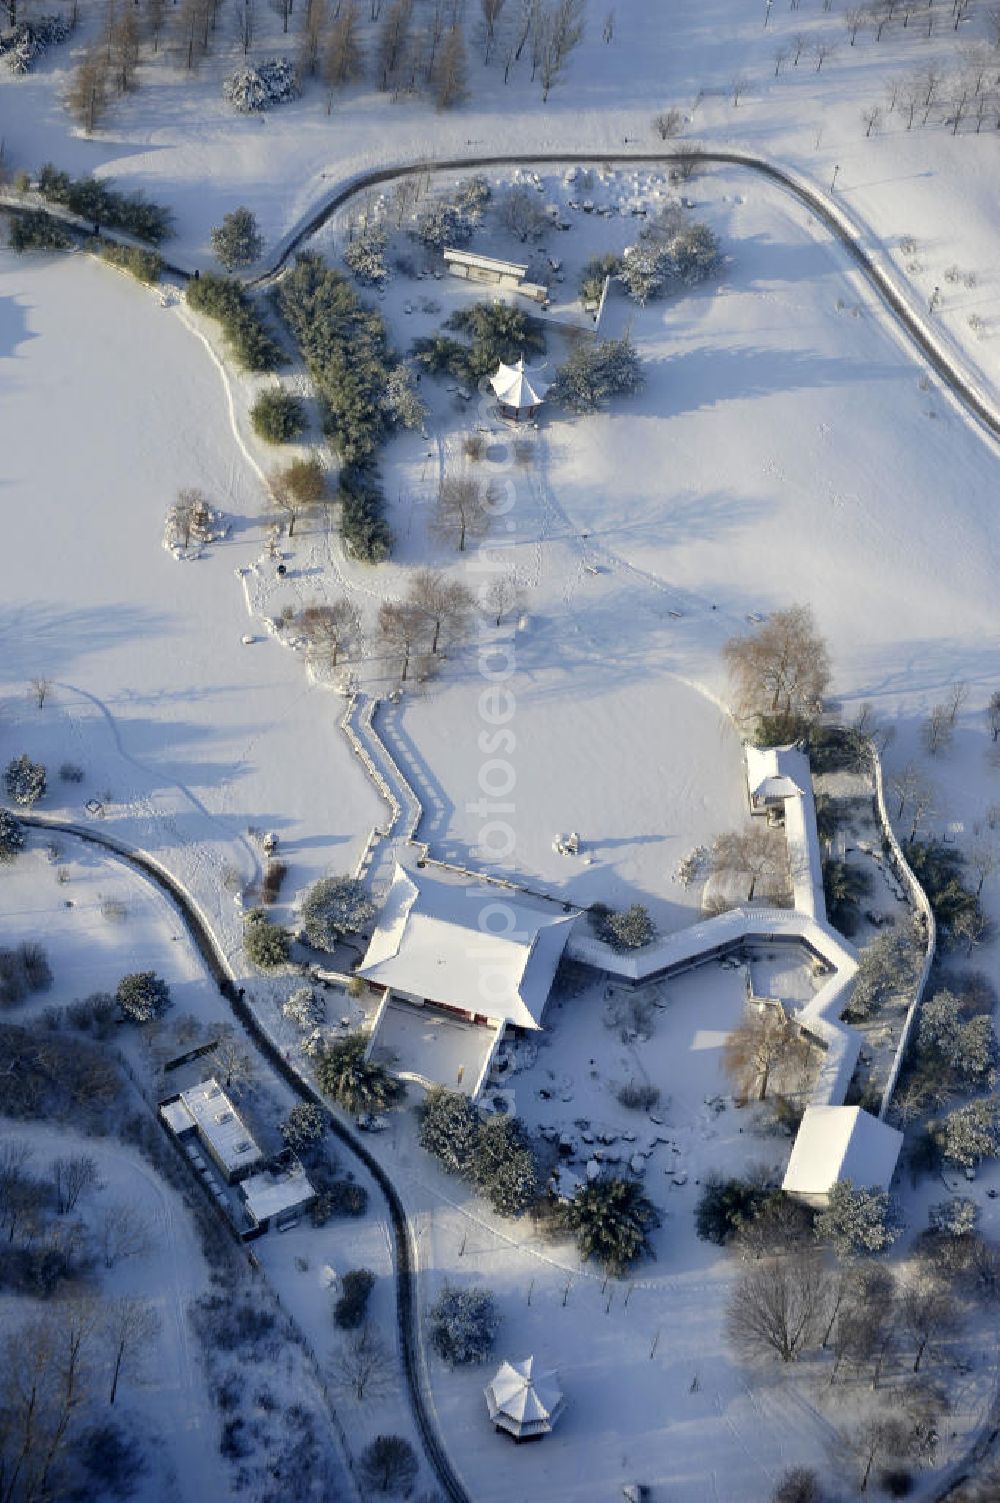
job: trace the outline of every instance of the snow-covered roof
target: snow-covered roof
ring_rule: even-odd
[[[527,1028],[538,1028],[554,976],[576,914],[565,914],[556,905],[533,900],[519,893],[430,876],[426,870],[397,862],[394,878],[359,974],[394,991]]]
[[[540,381],[536,372],[527,370],[522,356],[514,366],[501,362],[497,373],[490,378],[491,385],[498,399],[503,405],[518,409],[523,409],[539,405],[544,400],[550,384]]]
[[[227,1171],[231,1174],[260,1162],[262,1158],[261,1151],[224,1090],[213,1077],[179,1093],[181,1100],[193,1118],[200,1135]]]
[[[808,1106],[794,1142],[782,1188],[787,1193],[809,1198],[824,1198],[838,1181],[847,1180],[858,1186],[888,1189],[903,1141],[903,1134],[856,1106]]]
[[[443,257],[446,263],[455,264],[522,279],[526,276],[528,269],[527,265],[494,258],[471,252],[446,247],[443,251]]]
[[[271,1169],[247,1177],[240,1186],[247,1207],[256,1223],[302,1207],[313,1197],[314,1190],[301,1163],[294,1157],[281,1168]]]
[[[794,746],[759,748],[747,745],[745,749],[748,787],[752,800],[781,800],[797,794],[804,794],[811,789],[810,765],[807,755],[800,749]]]
[[[548,1433],[562,1410],[564,1399],[555,1371],[541,1372],[536,1370],[534,1357],[514,1362],[503,1361],[492,1381],[484,1390],[491,1420],[517,1437]]]

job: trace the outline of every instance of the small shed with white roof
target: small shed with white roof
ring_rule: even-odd
[[[793,1145],[782,1187],[785,1193],[820,1209],[828,1204],[830,1192],[837,1183],[848,1180],[857,1187],[889,1190],[903,1141],[903,1134],[857,1106],[818,1105],[807,1107]]]
[[[551,1431],[564,1408],[564,1398],[556,1372],[539,1372],[533,1356],[515,1362],[503,1361],[492,1381],[484,1390],[489,1413],[496,1429],[504,1431],[518,1441],[540,1438]]]

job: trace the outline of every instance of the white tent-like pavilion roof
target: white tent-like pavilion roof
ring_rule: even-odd
[[[824,1204],[834,1184],[849,1179],[856,1187],[889,1189],[903,1140],[903,1134],[856,1106],[823,1106],[808,1106],[794,1142],[782,1187],[785,1192],[815,1204]]]
[[[504,405],[520,410],[538,406],[544,400],[550,384],[539,380],[537,373],[526,369],[522,356],[514,366],[500,362],[498,372],[491,378],[491,385],[499,401]]]
[[[447,879],[397,861],[393,881],[359,974],[401,995],[450,1006],[525,1028],[538,1029],[558,963],[577,915],[515,892]]]
[[[484,1391],[491,1420],[516,1438],[520,1439],[549,1433],[564,1407],[564,1397],[555,1372],[540,1372],[536,1369],[534,1356],[515,1362],[503,1361],[493,1379]]]

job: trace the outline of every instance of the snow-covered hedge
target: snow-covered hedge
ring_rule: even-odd
[[[224,80],[222,88],[224,97],[241,113],[261,112],[294,99],[301,93],[297,72],[293,64],[287,58],[275,58],[239,69]]]
[[[71,26],[60,15],[44,15],[18,25],[0,39],[0,50],[6,57],[10,71],[19,76],[30,72],[38,58],[48,47],[62,43],[70,36]]]

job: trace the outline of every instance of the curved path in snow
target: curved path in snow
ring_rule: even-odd
[[[902,282],[880,264],[871,248],[879,245],[872,232],[850,215],[840,202],[804,177],[767,158],[739,149],[712,149],[695,146],[670,152],[603,153],[549,152],[512,158],[505,155],[473,155],[369,169],[346,178],[282,243],[268,270],[245,281],[248,288],[273,284],[296,252],[352,197],[400,177],[489,168],[588,165],[663,167],[687,161],[744,168],[765,177],[803,205],[838,241],[916,351],[928,363],[962,407],[991,438],[1000,440],[1000,413],[957,348],[938,333],[914,305]]]
[[[237,988],[229,961],[195,899],[171,873],[145,852],[134,849],[98,829],[37,815],[18,813],[23,825],[73,836],[105,850],[154,883],[173,902],[210,975],[261,1053],[301,1100],[318,1105],[327,1114],[332,1131],[363,1164],[378,1185],[388,1204],[394,1239],[398,1329],[406,1384],[414,1419],[437,1482],[450,1503],[472,1503],[455,1473],[433,1420],[422,1377],[422,1357],[410,1225],[400,1197],[384,1168],[352,1131],[330,1111],[329,1103],[293,1066],[263,1028]]]

